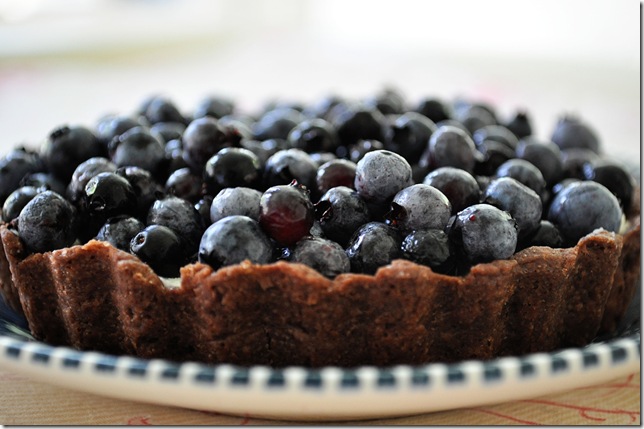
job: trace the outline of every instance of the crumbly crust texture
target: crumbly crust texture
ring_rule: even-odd
[[[283,262],[257,266],[248,262],[216,270],[200,262],[181,268],[181,287],[170,288],[146,265],[134,256],[98,241],[40,254],[27,254],[18,236],[5,225],[0,226],[0,289],[9,303],[25,314],[34,337],[50,344],[149,358],[280,367],[299,364],[307,367],[412,364],[479,359],[546,351],[588,344],[597,334],[614,330],[634,294],[640,275],[640,216],[624,236],[598,230],[581,239],[576,247],[563,249],[532,247],[515,254],[512,258],[474,266],[466,277],[439,275],[428,268],[402,259],[380,269],[375,275],[342,274],[331,281],[305,265]]]

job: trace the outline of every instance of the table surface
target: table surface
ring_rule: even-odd
[[[17,425],[300,425],[304,422],[297,422],[259,419],[251,416],[230,416],[210,412],[190,410],[114,399],[66,389],[32,380],[20,374],[0,371],[0,424]],[[387,419],[343,422],[333,422],[334,425],[572,425],[640,425],[640,372],[598,385],[575,389],[562,393],[494,405]]]

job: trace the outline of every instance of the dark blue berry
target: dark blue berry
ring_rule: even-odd
[[[123,251],[129,252],[132,239],[141,231],[145,228],[145,225],[138,219],[124,215],[109,218],[105,224],[101,227],[96,236],[96,240],[104,241]]]
[[[348,147],[348,157],[352,162],[357,163],[363,158],[366,153],[370,152],[384,149],[384,144],[377,140],[360,140],[352,145]],[[342,156],[343,150],[339,150]]]
[[[62,181],[66,183],[70,180],[74,171],[79,164],[88,159],[94,157],[105,156],[104,146],[92,132],[87,128],[80,126],[63,126],[54,130],[49,136],[41,150],[41,155],[49,172]]]
[[[301,263],[311,267],[323,275],[329,278],[333,278],[340,274],[349,272],[351,267],[349,259],[344,250],[338,243],[325,239],[317,237],[305,237],[297,243],[291,252],[289,260],[296,263]]]
[[[317,189],[321,195],[325,193],[332,188],[342,186],[353,188],[357,165],[352,161],[341,159],[335,159],[322,164],[317,170],[316,177]]]
[[[200,176],[194,175],[189,168],[185,167],[172,172],[166,181],[165,186],[165,191],[167,195],[173,195],[195,203],[200,199],[202,195],[203,180]]]
[[[490,125],[477,129],[472,135],[472,137],[478,150],[484,153],[486,144],[492,141],[504,144],[514,152],[518,145],[518,138],[507,127],[500,125]]]
[[[451,107],[447,103],[435,98],[425,98],[420,100],[414,110],[419,113],[424,115],[435,123],[451,119],[453,113]]]
[[[156,200],[163,198],[164,194],[163,189],[152,176],[150,172],[139,167],[130,166],[117,169],[115,173],[125,178],[131,184],[136,196],[136,203],[137,207],[136,212],[137,217],[142,220],[146,219],[149,209]]]
[[[199,246],[198,258],[200,262],[208,264],[215,269],[226,266],[240,263],[245,260],[258,264],[267,264],[273,260],[273,248],[271,243],[256,221],[248,217],[235,215],[226,217],[212,224],[204,233]]]
[[[388,224],[396,227],[405,233],[420,229],[444,229],[451,214],[451,205],[447,197],[438,189],[426,184],[414,184],[398,192],[393,199],[390,213],[386,216]]]
[[[449,166],[463,169],[471,173],[475,165],[478,152],[472,139],[469,135],[458,128],[450,125],[440,126],[432,135],[429,141],[429,152],[431,165],[435,168]]]
[[[404,97],[399,91],[391,88],[387,88],[373,96],[366,98],[363,102],[365,105],[376,109],[385,115],[392,114],[402,114],[406,109]]]
[[[316,189],[316,183],[317,165],[311,158],[309,154],[299,149],[289,149],[278,151],[267,160],[264,169],[264,183],[266,187],[270,187],[280,185],[286,185],[295,180],[309,189]]]
[[[325,236],[339,243],[344,246],[356,230],[364,224],[369,222],[371,216],[367,205],[357,192],[349,187],[340,186],[329,189],[321,198],[315,206],[315,213],[321,228]]]
[[[374,108],[363,105],[353,105],[348,107],[334,118],[333,123],[337,132],[341,145],[348,147],[355,144],[360,140],[376,140],[382,142],[385,140],[387,125],[386,119],[382,113]]]
[[[548,220],[554,224],[560,231],[566,245],[575,245],[579,239],[600,227],[612,232],[617,232],[621,226],[622,214],[618,199],[604,186],[594,181],[580,181],[568,185],[555,195],[548,212]]]
[[[291,129],[287,137],[291,147],[300,149],[309,153],[320,152],[334,152],[339,144],[339,140],[335,130],[331,124],[324,120],[319,118],[304,120]]]
[[[77,237],[76,211],[72,205],[60,195],[52,191],[45,191],[38,194],[26,204],[18,217],[18,235],[30,251],[40,253],[71,246]]]
[[[131,166],[135,166],[147,170],[153,174],[160,174],[165,158],[165,150],[164,143],[144,128],[138,126],[127,131],[116,138],[110,144],[110,158],[118,167]]]
[[[448,235],[441,229],[420,229],[412,232],[404,238],[401,248],[403,257],[416,263],[428,266],[438,272],[442,272],[445,264],[451,255]]]
[[[505,125],[516,137],[520,139],[532,135],[533,133],[531,122],[530,118],[528,114],[525,110],[521,110],[516,112],[516,113]]]
[[[439,190],[447,197],[451,204],[452,208],[452,215],[460,211],[469,206],[480,202],[480,197],[481,193],[479,185],[474,176],[464,170],[453,167],[441,167],[431,172],[424,178],[423,183],[434,187]]]
[[[514,179],[509,177],[503,177],[493,180],[487,187],[483,197],[483,201],[509,213],[516,220],[518,231],[518,236],[520,240],[535,231],[539,226],[542,215],[542,202],[539,195],[531,189]]]
[[[462,247],[465,255],[472,263],[478,263],[510,258],[515,253],[518,239],[516,222],[508,213],[488,204],[476,204],[465,209],[457,214],[454,222],[449,231],[450,237],[455,236],[455,242]]]
[[[558,145],[561,150],[567,150],[575,148],[587,149],[599,154],[601,151],[600,142],[594,130],[587,124],[577,117],[569,116],[563,116],[557,123],[551,137],[552,142]]]
[[[6,198],[2,207],[2,220],[7,223],[10,222],[18,217],[21,211],[38,193],[43,192],[44,189],[30,186],[22,186],[17,189]]]
[[[558,229],[549,221],[545,220],[541,220],[539,226],[528,238],[525,242],[526,243],[525,247],[534,246],[546,246],[552,248],[561,248],[563,245],[563,239]]]
[[[182,138],[185,161],[196,174],[201,174],[207,161],[221,149],[229,145],[224,127],[214,118],[206,116],[192,121],[187,127]]]
[[[388,129],[385,144],[385,148],[401,155],[411,164],[417,163],[420,158],[427,147],[430,137],[437,128],[436,124],[431,120],[422,114],[414,112],[407,112],[397,117]]]
[[[563,163],[561,159],[561,153],[558,146],[551,142],[541,142],[533,138],[528,138],[520,140],[516,150],[516,154],[517,158],[523,159],[533,164],[540,170],[547,185],[551,187],[562,179],[563,175]]]
[[[507,161],[500,165],[496,172],[496,177],[511,177],[535,191],[540,196],[542,195],[546,187],[546,182],[540,170],[533,164],[525,160],[516,158]]]
[[[33,173],[38,172],[43,170],[43,166],[40,157],[35,153],[22,149],[15,149],[0,159],[0,201],[4,201],[15,189],[19,187],[25,177]]]
[[[218,119],[225,116],[233,114],[235,107],[235,105],[233,101],[225,97],[219,96],[208,96],[199,103],[193,114],[194,119],[200,118],[205,116],[209,116]]]
[[[136,211],[136,195],[133,188],[129,182],[121,176],[114,173],[104,172],[94,176],[87,182],[83,199],[83,207],[85,212],[91,217],[96,217],[105,220],[111,217],[123,214],[134,214]]]
[[[304,115],[299,111],[289,107],[279,107],[268,111],[261,116],[252,126],[253,137],[258,140],[277,139],[288,139],[289,132],[301,122],[305,120]]]
[[[171,140],[176,140],[181,139],[186,127],[186,125],[182,123],[172,122],[159,122],[150,127],[150,133],[153,135],[164,144]]]
[[[358,229],[350,239],[346,252],[351,264],[351,271],[358,273],[374,274],[379,268],[393,262],[393,260],[402,257],[401,248],[402,239],[396,229],[380,222],[370,222]]]
[[[96,133],[97,137],[107,152],[107,148],[110,141],[132,128],[144,125],[141,121],[129,116],[109,115],[100,119],[96,127]]]
[[[187,122],[186,118],[183,116],[174,102],[162,96],[155,96],[148,100],[145,110],[143,114],[152,125],[162,122],[174,122],[186,124]]]
[[[112,173],[116,171],[117,166],[105,157],[93,157],[79,164],[72,175],[71,180],[66,189],[66,196],[72,203],[77,204],[85,197],[85,188],[90,179],[100,173]]]
[[[623,211],[628,212],[631,208],[633,192],[636,185],[634,179],[625,167],[613,161],[603,160],[591,162],[584,165],[583,170],[585,179],[594,181],[603,185],[617,197],[620,202]]]
[[[25,176],[23,178],[20,182],[19,186],[32,186],[37,188],[41,188],[53,191],[61,195],[65,195],[67,186],[60,180],[51,174],[42,172],[35,172],[37,173],[32,173]]]
[[[210,218],[211,206],[213,199],[213,197],[209,195],[205,195],[197,201],[194,205],[195,208],[199,214],[203,224],[205,228],[212,223]]]
[[[291,246],[308,234],[314,222],[314,210],[307,191],[295,182],[290,185],[281,185],[272,187],[265,191],[260,200],[259,222],[264,231],[281,246]]]
[[[166,196],[165,198],[154,202],[148,213],[147,220],[147,225],[156,224],[165,226],[173,230],[179,237],[184,244],[184,248],[190,256],[195,253],[205,227],[200,215],[195,208],[193,204],[183,199],[173,196]]]
[[[239,186],[253,188],[259,188],[261,184],[262,179],[260,162],[256,155],[247,149],[239,148],[223,148],[208,160],[205,166],[203,176],[206,189],[209,194],[214,195],[224,188],[235,187]]]
[[[397,193],[404,188],[412,184],[412,170],[410,165],[403,157],[390,151],[384,150],[375,150],[377,151],[368,152],[357,164],[354,186],[357,191],[365,201],[378,204],[388,202]]]
[[[485,106],[477,104],[472,104],[454,109],[454,119],[462,123],[468,130],[471,134],[484,127],[497,124],[496,116]]]
[[[181,241],[177,235],[172,229],[159,225],[151,225],[136,234],[130,243],[130,251],[153,269],[159,276],[172,278],[179,276],[181,267],[186,263]]]
[[[260,191],[254,189],[243,187],[237,187],[235,188],[227,188],[220,191],[214,198],[211,203],[209,216],[212,223],[216,222],[225,217],[235,215],[241,215],[249,217],[257,221],[259,220],[260,202],[262,195]]]
[[[584,180],[585,179],[584,166],[588,163],[600,160],[600,156],[591,150],[580,148],[572,148],[574,149],[562,150],[561,155],[563,174],[563,178],[572,178]]]

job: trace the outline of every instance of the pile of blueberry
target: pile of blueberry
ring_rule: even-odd
[[[412,106],[396,91],[386,90],[361,101],[332,96],[311,104],[273,103],[254,116],[240,112],[232,101],[221,97],[208,97],[187,117],[169,98],[152,96],[133,115],[107,115],[92,129],[82,126],[62,126],[53,131],[38,151],[19,147],[0,159],[0,198],[3,220],[16,230],[29,252],[44,252],[97,238],[138,256],[162,276],[175,277],[184,264],[199,261],[217,268],[247,260],[261,264],[284,260],[307,264],[329,278],[345,272],[370,273],[398,258],[411,260],[445,274],[462,275],[474,264],[512,257],[515,252],[531,246],[571,247],[583,236],[599,227],[618,232],[636,182],[623,166],[602,156],[598,137],[586,123],[572,116],[561,117],[549,141],[534,137],[528,113],[521,111],[504,122],[489,104],[458,100],[452,103],[429,97]]]

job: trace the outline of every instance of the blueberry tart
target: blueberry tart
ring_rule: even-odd
[[[25,316],[34,337],[50,344],[148,358],[281,367],[300,364],[308,367],[413,364],[491,358],[583,346],[616,329],[636,292],[640,277],[640,186],[629,168],[606,155],[593,128],[578,117],[562,116],[549,139],[534,136],[529,112],[521,110],[505,121],[489,104],[460,100],[453,103],[428,97],[415,104],[391,89],[360,101],[334,96],[309,105],[272,103],[256,113],[242,112],[231,100],[210,97],[192,113],[181,110],[168,97],[152,96],[130,114],[108,115],[92,126],[64,125],[52,131],[40,148],[19,147],[0,158],[0,197],[3,202],[0,229],[0,290],[6,302]]]

